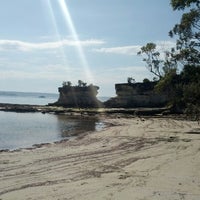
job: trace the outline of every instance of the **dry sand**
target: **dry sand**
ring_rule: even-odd
[[[56,144],[50,144],[34,149],[0,153],[0,199],[3,200],[45,200],[66,200],[70,199],[79,200],[152,200],[200,200],[200,127],[197,122],[183,120],[170,118],[109,118],[104,120],[114,125],[102,131],[89,134],[73,140]]]

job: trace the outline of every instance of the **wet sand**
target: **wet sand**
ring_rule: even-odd
[[[83,135],[75,139],[54,144],[43,145],[39,148],[31,149],[27,149],[11,152],[0,152],[0,199],[5,200],[21,200],[25,199],[30,200],[42,199],[51,200],[66,200],[70,199],[79,200],[119,200],[124,199],[146,200],[153,199],[166,200],[178,199],[200,200],[200,127],[197,122],[191,121],[187,121],[183,119],[150,117],[146,118],[116,118],[108,117],[104,120],[112,126],[101,131]]]

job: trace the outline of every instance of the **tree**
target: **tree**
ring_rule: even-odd
[[[78,80],[78,86],[81,87],[86,87],[87,85],[88,84],[82,81],[83,80]]]
[[[184,65],[191,65],[195,66],[200,64],[200,1],[198,0],[171,0],[171,3],[173,10],[183,10],[183,12],[186,8],[190,8],[189,12],[184,13],[181,18],[180,22],[174,26],[174,27],[169,33],[170,37],[178,36],[178,37],[176,45],[177,52],[173,55],[175,56],[177,61],[181,62]]]
[[[176,69],[177,65],[176,61],[173,57],[173,55],[171,52],[167,51],[164,52],[164,59],[161,58],[161,54],[160,52],[156,50],[156,44],[152,43],[148,43],[140,49],[142,50],[138,52],[138,55],[143,55],[147,56],[143,58],[143,62],[144,60],[147,64],[147,67],[150,72],[160,79],[166,74],[170,72],[172,69]],[[172,53],[174,50],[175,49],[172,49]]]
[[[177,103],[180,96],[182,96],[182,92],[180,92],[180,86],[179,88],[180,79],[180,75],[177,75],[176,70],[171,70],[169,73],[165,74],[165,76],[156,84],[155,89],[157,92],[164,93],[168,96],[169,102],[169,104],[175,106]]]
[[[134,84],[135,83],[135,79],[131,78],[133,77],[129,77],[128,76],[127,81],[129,84]]]
[[[63,81],[62,86],[65,87],[69,86],[69,87],[73,84],[69,81]]]
[[[170,36],[173,37],[177,36],[178,37],[176,45],[176,50],[177,50],[174,54],[175,59],[179,62],[183,64],[183,69],[180,75],[181,79],[179,85],[181,84],[182,95],[179,99],[182,101],[186,111],[194,116],[195,115],[200,115],[200,100],[199,102],[200,94],[200,36],[200,0],[171,0],[171,3],[173,10],[179,10],[188,11],[183,14],[179,23],[175,25],[173,29],[169,33]]]
[[[197,6],[198,8],[200,4],[200,1],[198,0],[171,0],[171,5],[174,10],[182,10],[188,7],[191,7],[193,4]]]
[[[82,87],[83,81],[82,80],[78,80],[78,86],[81,87]]]
[[[149,83],[151,81],[147,78],[144,78],[143,81],[143,83]]]
[[[70,86],[73,84],[69,81],[67,81],[67,86],[71,87]]]
[[[147,64],[149,70],[160,79],[156,87],[157,91],[165,92],[168,96],[170,101],[169,102],[176,111],[185,111],[193,117],[200,116],[200,73],[200,0],[171,0],[171,5],[174,10],[179,10],[188,11],[183,14],[179,23],[175,25],[173,29],[168,33],[172,37],[177,37],[176,47],[172,48],[170,52],[165,52],[165,58],[163,59],[160,58],[160,52],[156,51],[156,45],[153,43],[147,43],[147,45],[141,48],[140,54],[144,54],[147,56],[144,60]],[[182,71],[177,75],[176,67],[180,62],[183,66]]]
[[[67,83],[66,81],[63,81],[62,86],[65,87],[66,87]]]
[[[86,87],[87,85],[86,81],[85,83],[84,81],[82,84],[83,87]]]

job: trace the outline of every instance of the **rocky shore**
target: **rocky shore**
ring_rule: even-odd
[[[170,113],[170,109],[166,107],[160,108],[67,108],[60,106],[37,105],[17,104],[16,104],[0,103],[0,111],[15,112],[36,112],[47,113],[62,114],[60,113],[71,114],[75,113],[78,114],[85,114],[89,115],[102,114],[117,114],[115,113],[122,114],[141,115],[151,115],[168,114]]]

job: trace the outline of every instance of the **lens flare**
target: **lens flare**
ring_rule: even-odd
[[[84,72],[87,80],[91,81],[89,82],[94,82],[94,80],[90,69],[86,58],[80,41],[76,30],[73,22],[69,11],[66,3],[65,0],[58,0],[59,5],[62,11],[63,17],[64,15],[64,19],[66,23],[66,24],[70,31],[73,39],[77,44],[77,46],[76,44],[77,49]]]
[[[47,2],[48,11],[49,11],[51,18],[51,20],[53,24],[54,29],[56,33],[56,39],[60,42],[62,43],[62,39],[60,34],[58,28],[55,16],[54,11],[52,7],[51,0],[47,0],[46,2]],[[59,49],[61,57],[62,57],[62,61],[65,66],[67,71],[69,71],[68,63],[66,55],[64,51],[64,49],[62,45],[60,45],[60,49]],[[66,73],[66,76],[67,80],[70,80],[70,76],[68,75],[71,73]]]

